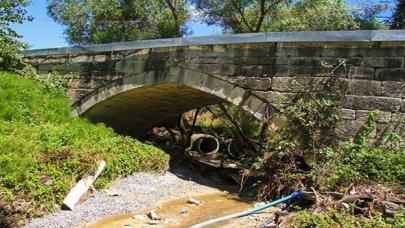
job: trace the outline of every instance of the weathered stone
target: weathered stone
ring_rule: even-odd
[[[347,79],[348,85],[348,90],[349,94],[358,95],[378,96],[382,94],[381,82],[379,81],[365,80],[353,80],[349,79],[348,81]]]
[[[337,135],[339,138],[347,140],[352,139],[355,137],[361,127],[364,125],[365,121],[366,120],[360,119],[356,119],[354,120],[346,120],[339,122],[336,126],[335,131]]]
[[[251,90],[266,91],[271,89],[271,78],[252,77],[238,76],[236,77],[232,77],[228,80],[231,80],[229,81],[236,84],[244,88],[250,89]]]
[[[156,41],[150,41],[152,46],[139,46],[135,49],[128,49],[128,44],[89,46],[74,53],[68,51],[53,55],[30,56],[26,59],[33,64],[40,74],[56,70],[61,74],[74,73],[81,77],[71,79],[67,94],[73,102],[77,100],[75,112],[80,115],[84,115],[95,122],[104,122],[127,133],[134,131],[133,126],[142,129],[187,110],[226,101],[244,108],[260,119],[273,103],[287,105],[303,87],[311,91],[325,93],[324,79],[329,78],[333,70],[333,75],[344,79],[342,86],[347,86],[349,92],[342,101],[343,107],[340,111],[343,122],[339,130],[344,136],[353,137],[366,119],[369,112],[377,109],[383,111],[378,120],[379,129],[391,122],[399,121],[398,115],[405,112],[405,68],[404,63],[405,41],[387,41],[367,42],[335,41],[321,42],[317,41],[305,42],[288,41],[245,43],[245,35],[233,39],[231,43],[207,44],[200,44],[190,40],[190,46],[172,46],[155,47]],[[346,64],[336,69],[323,66],[323,62],[327,65],[336,66],[340,59],[346,59]],[[259,34],[262,40],[271,40],[280,34]],[[163,41],[174,45],[175,38]],[[211,40],[215,42],[224,38]]]
[[[375,70],[373,68],[369,67],[362,67],[348,66],[346,70],[343,69],[345,68],[341,68],[343,72],[342,71],[341,75],[345,75],[349,78],[361,79],[376,80],[375,74]]]
[[[398,97],[405,98],[405,81],[401,82],[391,81],[383,81],[382,84],[382,95],[392,97]]]
[[[356,117],[356,112],[355,110],[347,109],[341,109],[340,108],[339,113],[342,119],[347,120],[354,120]]]
[[[263,75],[265,75],[271,77],[288,77],[289,75],[289,71],[290,67],[283,65],[265,65],[263,71]]]
[[[325,86],[324,84],[325,78],[319,77],[274,77],[272,81],[272,90],[274,91],[295,93],[300,91],[304,88],[310,87],[309,88],[314,91],[321,90]]]
[[[405,68],[386,68],[382,69],[377,69],[376,72],[376,76],[379,80],[386,81],[405,81]]]
[[[391,112],[384,112],[380,111],[377,120],[377,122],[382,123],[389,123],[391,120]],[[369,110],[357,110],[356,113],[356,119],[358,119],[367,120],[369,116],[370,112]]]
[[[353,95],[346,95],[342,102],[343,109],[344,108],[354,109],[361,110],[372,110],[393,111],[399,111],[401,106],[401,99],[399,98],[377,97],[359,96]]]
[[[363,66],[377,68],[398,68],[403,67],[403,61],[404,61],[403,57],[364,57],[363,60]]]
[[[272,91],[266,91],[268,92],[260,91],[253,91],[252,93],[256,95],[260,98],[271,104],[281,103],[285,103],[284,104],[289,102],[297,95],[294,93],[284,93]]]

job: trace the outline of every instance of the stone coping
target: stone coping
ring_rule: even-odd
[[[75,54],[88,54],[102,52],[129,50],[133,50],[149,48],[178,47],[183,46],[208,45],[225,44],[260,43],[285,42],[370,42],[393,41],[405,41],[405,30],[360,30],[358,31],[316,31],[294,32],[278,32],[256,33],[237,34],[213,36],[187,37],[136,41],[82,46],[77,46],[58,48],[37,49],[25,51],[25,56],[39,56],[52,55]]]

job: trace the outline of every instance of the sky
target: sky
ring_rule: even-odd
[[[47,0],[32,0],[31,4],[27,7],[28,15],[32,15],[35,19],[31,22],[26,22],[22,24],[12,26],[19,34],[23,36],[22,40],[30,45],[30,49],[50,48],[70,46],[66,41],[64,33],[63,34],[64,28],[62,25],[56,23],[47,14]],[[221,28],[217,26],[209,26],[205,24],[196,22],[189,22],[188,25],[193,32],[192,36],[216,35],[221,34]],[[394,0],[369,0],[378,3],[390,3],[391,8]],[[351,4],[355,3],[359,0],[346,0]],[[386,16],[389,14],[390,10],[387,10],[384,15]]]

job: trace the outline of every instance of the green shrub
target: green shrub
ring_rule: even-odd
[[[98,187],[103,187],[115,178],[139,171],[146,171],[161,172],[167,169],[167,157],[163,151],[152,146],[143,144],[132,138],[117,135],[113,130],[100,124],[94,125],[84,120],[71,116],[71,111],[67,100],[61,91],[54,88],[50,89],[36,81],[0,71],[0,213],[9,214],[18,213],[23,215],[33,213],[38,214],[52,210],[55,203],[60,204],[69,189],[81,178],[85,175],[93,173],[101,159],[106,160],[106,167],[95,184]],[[18,208],[11,207],[11,200],[33,203]],[[49,177],[53,182],[49,185],[41,184],[40,178],[44,176]],[[6,205],[3,209],[1,205]]]
[[[23,60],[23,55],[22,51],[28,46],[17,39],[22,37],[14,31],[11,27],[12,24],[20,24],[26,20],[30,20],[31,18],[26,16],[26,10],[24,9],[30,1],[28,0],[2,0],[0,3],[0,70],[20,70],[24,68],[25,64]]]
[[[342,227],[347,228],[345,227],[372,228],[376,228],[405,227],[405,219],[403,214],[397,214],[392,218],[382,217],[380,213],[370,218],[366,218],[365,216],[358,217],[353,216],[348,213],[343,211],[331,210],[327,212],[313,213],[307,210],[303,210],[296,213],[291,224],[291,227],[302,228],[310,228],[314,227],[319,228]]]

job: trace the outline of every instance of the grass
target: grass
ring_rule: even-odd
[[[350,215],[350,213],[343,211],[338,211],[333,209],[325,212],[315,213],[311,212],[307,210],[303,210],[296,213],[291,223],[291,227],[310,228],[314,227],[319,228],[341,227],[348,228],[356,227],[361,228],[365,227],[368,228],[384,228],[405,227],[405,218],[403,214],[395,214],[395,216],[391,218],[389,217],[383,217],[379,214],[375,216],[369,218],[365,217],[358,217]]]
[[[107,166],[94,185],[99,188],[104,187],[115,178],[139,171],[163,172],[167,169],[167,157],[164,152],[150,145],[143,144],[132,138],[118,135],[111,129],[100,124],[94,125],[83,119],[73,117],[67,100],[64,96],[62,91],[48,86],[31,79],[24,78],[8,72],[0,72],[0,224],[11,224],[16,221],[32,216],[37,216],[53,210],[55,204],[60,205],[64,197],[72,186],[83,176],[93,173],[101,159],[105,159]],[[52,180],[52,184],[41,183],[40,179],[46,177]]]

